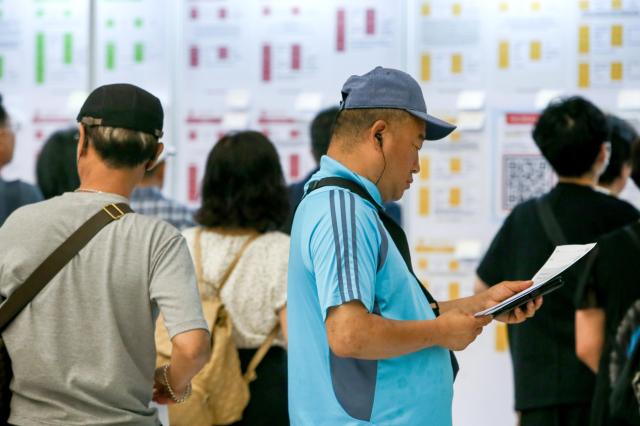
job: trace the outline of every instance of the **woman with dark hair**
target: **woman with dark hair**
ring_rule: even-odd
[[[250,384],[251,399],[239,424],[256,425],[288,425],[286,359],[286,317],[287,273],[289,250],[289,237],[278,231],[288,216],[288,198],[278,155],[272,143],[261,132],[246,131],[224,136],[214,147],[208,156],[202,188],[202,205],[194,217],[200,226],[183,231],[196,266],[200,290],[203,298],[218,293],[218,289],[223,285],[219,295],[231,318],[233,325],[233,338],[238,349],[243,373],[257,350],[279,324],[280,330],[269,351],[256,370],[257,379]]]
[[[73,191],[79,187],[80,183],[77,168],[77,149],[79,130],[75,127],[69,129],[61,130],[54,132],[46,141],[38,157],[36,168],[37,181],[45,200],[60,195],[66,192]]]

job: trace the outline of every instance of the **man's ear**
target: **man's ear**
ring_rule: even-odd
[[[388,132],[389,127],[386,121],[382,120],[376,120],[373,124],[369,129],[367,133],[367,141],[373,144],[380,149],[382,149],[382,142],[385,132]]]
[[[157,146],[156,152],[153,159],[146,163],[145,170],[149,171],[153,169],[158,163],[158,159],[163,151],[164,149],[164,144],[160,142]]]
[[[79,136],[78,134],[77,153],[77,159],[78,161],[81,157],[85,155],[87,150],[85,149],[87,145],[85,142],[85,138],[87,137],[86,133],[85,128],[82,124],[78,124],[78,128]]]

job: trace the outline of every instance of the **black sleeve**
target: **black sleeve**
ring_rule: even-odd
[[[601,307],[602,303],[601,298],[597,289],[598,285],[598,272],[601,267],[602,257],[598,246],[597,245],[588,256],[585,262],[584,269],[579,272],[574,302],[576,309],[585,309]]]
[[[505,280],[507,273],[506,266],[507,254],[511,246],[510,236],[513,225],[513,211],[507,218],[493,239],[488,249],[480,263],[476,271],[478,277],[488,285],[492,286]]]

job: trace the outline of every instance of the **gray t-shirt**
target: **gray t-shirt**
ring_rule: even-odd
[[[147,407],[151,399],[155,359],[154,331],[159,308],[162,313],[171,337],[189,330],[207,328],[202,312],[192,261],[184,239],[175,228],[160,220],[136,214],[127,214],[121,219],[106,226],[67,264],[19,315],[2,334],[12,361],[14,376],[10,423],[20,425],[54,425],[119,424],[158,425],[156,411]],[[105,193],[67,193],[44,202],[19,208],[0,229],[0,298],[4,299],[16,289],[45,258],[89,218],[109,203],[127,202],[125,197]]]

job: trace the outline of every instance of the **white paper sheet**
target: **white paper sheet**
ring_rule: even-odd
[[[474,314],[477,317],[489,315],[514,300],[523,297],[532,292],[573,265],[595,247],[596,243],[581,245],[569,245],[557,246],[552,254],[541,268],[532,278],[533,282],[532,286],[492,307]]]

